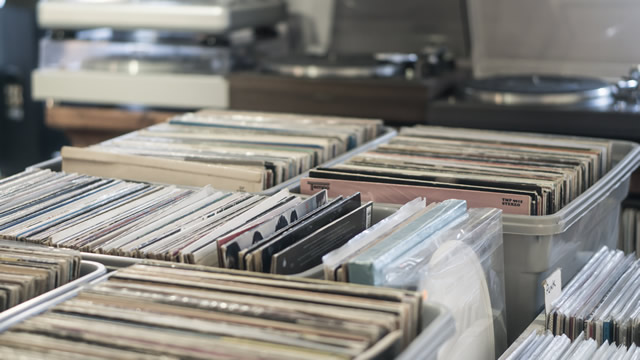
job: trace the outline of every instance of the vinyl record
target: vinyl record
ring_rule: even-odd
[[[432,256],[429,266],[429,271],[425,278],[423,284],[429,295],[429,300],[443,304],[449,308],[456,322],[456,335],[443,346],[439,353],[439,359],[495,359],[493,316],[489,292],[483,269],[474,251],[461,241],[453,240],[443,244]]]

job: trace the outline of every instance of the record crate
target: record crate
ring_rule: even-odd
[[[542,281],[558,268],[562,268],[562,282],[566,283],[583,267],[591,256],[604,245],[614,249],[618,243],[619,223],[621,204],[628,194],[631,175],[640,164],[640,145],[632,142],[612,140],[612,167],[604,176],[577,198],[555,214],[542,216],[504,215],[503,220],[505,260],[505,278],[509,342],[515,340],[520,334],[542,310],[544,303]]]
[[[568,282],[595,252],[604,245],[615,248],[618,240],[620,211],[622,202],[628,195],[631,175],[640,164],[640,145],[630,141],[612,140],[612,168],[592,186],[561,210],[551,215],[534,216],[503,214],[505,286],[508,342],[513,342],[543,308],[543,298],[542,281],[558,268],[562,268],[563,282]],[[107,257],[91,254],[88,259],[100,261],[130,262],[136,259]],[[32,166],[38,168],[59,169],[61,159],[56,159]],[[356,154],[349,153],[331,163],[336,164]],[[299,182],[288,187],[293,192],[299,191]],[[366,150],[386,141],[379,139]],[[108,266],[115,264],[105,262]],[[394,136],[388,133],[389,139]]]
[[[509,343],[514,341],[543,308],[543,296],[542,281],[558,268],[562,268],[563,283],[568,282],[595,252],[605,245],[615,249],[618,239],[620,211],[622,203],[629,191],[631,175],[640,164],[640,145],[633,142],[612,139],[611,169],[594,184],[566,206],[553,214],[538,216],[503,214],[504,254],[507,323],[507,331]],[[299,187],[291,190],[299,191]]]
[[[403,352],[397,356],[395,360],[437,360],[439,350],[456,331],[455,321],[446,308],[441,305],[424,301],[422,307],[420,323],[421,329],[418,335]],[[37,302],[27,304],[24,306],[18,305],[19,309],[10,316],[0,317],[0,334],[23,321],[48,311],[57,305],[75,297],[84,289],[107,280],[114,272],[105,275],[104,267],[92,262],[83,261],[82,273],[90,272],[82,278],[82,283],[77,283],[73,288],[69,287],[63,291],[59,291]]]
[[[344,153],[318,166],[321,167],[330,167],[341,163],[352,157],[364,152],[372,150],[378,146],[387,142],[397,135],[397,131],[390,127],[383,127],[380,134],[377,138]],[[294,192],[299,192],[300,180],[308,175],[308,171],[296,176],[270,188],[257,193],[264,195],[273,195],[284,189],[288,189]],[[62,157],[58,157],[35,164],[26,168],[26,170],[39,169],[47,169],[55,171],[62,171]],[[129,136],[126,134],[107,141],[111,141]]]
[[[489,294],[491,301],[493,320],[495,354],[498,355],[506,349],[507,345],[505,295],[504,246],[502,242],[482,249],[482,255],[478,254],[480,263],[489,287]],[[147,259],[82,252],[82,258],[104,264],[107,268],[114,269],[122,268],[143,262]],[[374,203],[372,213],[372,225],[392,215],[399,209],[399,205]],[[324,279],[323,265],[321,264],[308,270],[293,276],[316,279]],[[415,341],[428,344],[430,336],[425,336]],[[411,354],[415,354],[418,350],[416,345],[416,349],[412,350]],[[406,360],[412,357],[401,357]],[[425,347],[421,344],[420,349]],[[429,356],[424,359],[431,359]]]
[[[78,278],[64,285],[58,287],[8,309],[0,313],[0,332],[5,330],[14,324],[22,320],[25,313],[29,313],[32,309],[42,305],[47,304],[51,301],[67,294],[103,277],[107,272],[105,266],[98,262],[83,260],[80,263],[80,273]]]

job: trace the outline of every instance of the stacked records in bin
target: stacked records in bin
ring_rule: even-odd
[[[618,345],[612,342],[606,341],[600,345],[595,340],[587,337],[582,332],[573,342],[564,334],[554,336],[551,332],[539,333],[533,331],[510,355],[501,357],[507,360],[523,360],[527,359],[556,360],[571,360],[576,359],[585,360],[589,359],[598,360],[602,359],[623,360],[640,359],[640,349],[634,343],[630,346]]]
[[[205,267],[151,262],[119,270],[107,280],[84,289],[75,297],[55,305],[47,312],[21,322],[0,335],[0,358],[58,359],[211,359],[215,358],[258,359],[392,359],[412,342],[426,324],[421,324],[422,298],[419,293],[392,289],[347,285],[333,282],[257,274]]]
[[[5,310],[72,281],[78,278],[80,271],[80,252],[50,248],[36,245],[5,241],[0,241],[0,312]]]
[[[324,191],[305,199],[283,190],[271,196],[219,191],[210,188],[186,189],[173,186],[162,186],[75,174],[58,173],[47,170],[32,170],[0,181],[0,238],[27,241],[90,252],[120,256],[147,258],[285,274],[295,274],[321,264],[323,255],[339,247],[372,225],[372,203],[361,204],[359,193],[329,200]]]
[[[595,254],[563,291],[561,296],[552,304],[552,309],[546,317],[546,328],[556,335],[564,334],[573,340],[583,333],[587,338],[594,339],[598,345],[606,342],[629,346],[633,344],[640,345],[640,267],[640,261],[636,259],[635,254],[626,255],[620,250],[610,250],[605,247]]]
[[[297,115],[220,111],[209,110],[194,114],[188,114],[171,119],[169,123],[160,124],[87,148],[62,148],[63,170],[97,176],[107,176],[130,180],[193,186],[211,185],[217,189],[239,191],[259,192],[282,183],[378,137],[382,129],[382,122],[378,120]]]
[[[443,304],[451,311],[456,321],[457,337],[442,348],[446,359],[464,359],[470,356],[479,359],[492,359],[506,348],[505,304],[502,238],[502,212],[497,209],[467,209],[465,200],[452,200],[426,205],[425,199],[420,198],[407,203],[396,212],[355,237],[340,248],[324,256],[323,265],[326,279],[399,288],[422,290],[431,301]]]
[[[321,189],[328,189],[330,197],[351,192],[354,188],[362,192],[366,201],[402,204],[421,195],[432,201],[440,201],[453,198],[467,200],[470,207],[489,207],[502,209],[506,214],[527,215],[546,215],[555,213],[575,199],[605,174],[611,166],[612,142],[594,139],[422,126],[411,128],[403,128],[398,136],[373,150],[355,156],[343,163],[332,167],[312,170],[309,177],[301,180],[301,192],[309,195]]]

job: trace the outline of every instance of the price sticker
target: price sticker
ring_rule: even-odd
[[[562,283],[561,270],[562,269],[558,268],[546,279],[542,283],[544,291],[545,310],[546,314],[549,314],[551,310],[554,301],[561,296],[562,292]]]

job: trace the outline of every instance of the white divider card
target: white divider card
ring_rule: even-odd
[[[544,291],[545,309],[545,313],[549,314],[552,308],[553,302],[561,296],[562,292],[562,285],[561,268],[558,268],[546,279],[542,283]]]

